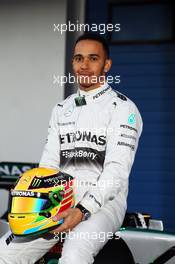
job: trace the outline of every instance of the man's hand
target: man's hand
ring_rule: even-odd
[[[54,220],[52,221],[58,221],[62,219],[64,220],[63,224],[62,224],[57,228],[52,231],[51,232],[51,233],[55,233],[66,232],[70,231],[77,225],[81,222],[83,217],[83,213],[77,208],[70,208],[61,213],[56,214],[52,219]]]

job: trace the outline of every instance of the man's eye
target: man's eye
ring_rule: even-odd
[[[75,56],[74,61],[79,62],[83,61],[82,60],[82,58],[80,57],[76,57]]]
[[[97,57],[91,57],[90,60],[93,61],[97,61]]]

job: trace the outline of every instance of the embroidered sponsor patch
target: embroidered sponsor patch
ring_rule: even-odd
[[[128,122],[131,126],[132,125],[136,123],[135,114],[130,114],[128,118]]]

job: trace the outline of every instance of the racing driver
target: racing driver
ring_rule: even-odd
[[[106,74],[110,69],[112,62],[109,56],[109,49],[105,39],[100,36],[89,33],[85,33],[78,38],[75,44],[73,54],[72,63],[74,74],[79,85],[77,92],[55,106],[52,112],[48,133],[47,141],[40,162],[40,167],[57,168],[75,177],[75,190],[76,204],[75,208],[70,208],[61,213],[54,216],[52,220],[57,221],[63,218],[63,223],[51,233],[56,234],[66,232],[67,236],[63,245],[62,255],[59,260],[59,264],[90,264],[94,262],[94,256],[98,253],[108,240],[111,235],[119,229],[123,221],[126,210],[126,203],[128,191],[128,179],[134,159],[142,129],[142,120],[139,112],[135,104],[128,98],[124,95],[112,89],[106,80]],[[1,254],[0,255],[0,263],[30,264],[34,263],[52,247],[58,241],[54,238],[48,239],[41,237],[26,242],[16,243],[11,242],[7,247],[3,236],[0,243]],[[100,239],[102,234],[104,234],[104,240]]]

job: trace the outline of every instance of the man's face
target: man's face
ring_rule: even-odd
[[[72,63],[74,73],[77,77],[80,88],[81,89],[88,91],[98,87],[104,83],[105,81],[105,72],[106,72],[110,69],[111,65],[111,60],[106,58],[106,54],[101,43],[97,41],[91,40],[80,40],[76,45],[74,49],[74,53]]]

